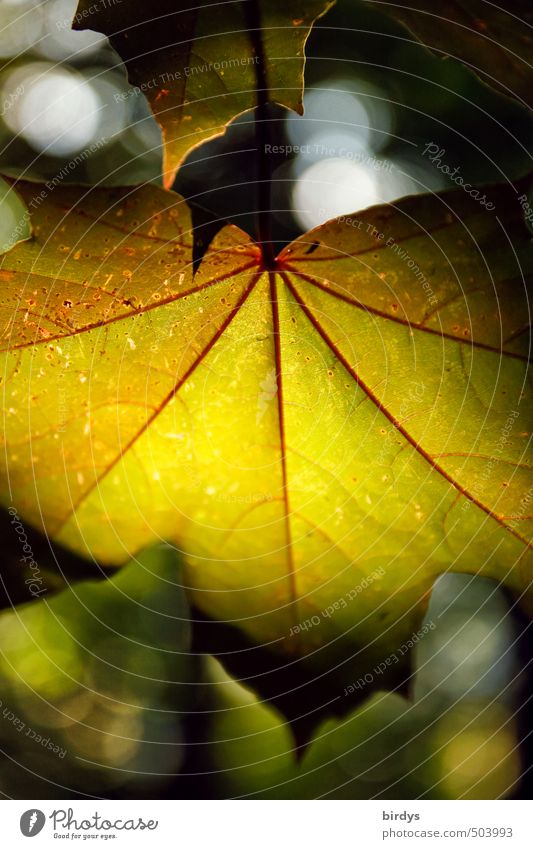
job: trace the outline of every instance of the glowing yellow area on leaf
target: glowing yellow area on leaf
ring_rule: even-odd
[[[531,581],[529,428],[531,412],[523,314],[516,306],[526,295],[520,278],[531,266],[530,242],[509,188],[495,189],[500,217],[516,235],[513,250],[502,234],[499,221],[460,192],[402,202],[361,212],[364,229],[332,221],[295,242],[281,254],[274,272],[262,269],[258,247],[234,226],[220,230],[193,277],[191,223],[187,205],[177,196],[152,187],[136,190],[60,189],[34,214],[34,238],[5,255],[0,273],[4,291],[3,391],[6,449],[2,454],[2,475],[19,513],[77,552],[117,565],[159,537],[172,542],[186,555],[186,579],[195,602],[207,615],[234,623],[253,639],[293,654],[360,648],[368,662],[384,657],[417,629],[434,579],[445,570],[480,572],[524,593]],[[401,240],[405,256],[395,253],[385,239]],[[422,273],[433,295],[413,273],[410,259]],[[28,202],[34,187],[21,183],[20,192]]]

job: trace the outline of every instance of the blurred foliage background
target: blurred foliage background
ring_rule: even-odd
[[[281,673],[278,660],[261,655],[229,630],[207,622],[189,608],[180,584],[178,555],[164,546],[151,550],[107,581],[105,567],[82,562],[25,528],[47,591],[31,600],[19,543],[7,513],[0,526],[2,549],[2,609],[0,616],[0,791],[5,797],[316,798],[463,798],[530,797],[532,756],[527,715],[531,695],[531,638],[516,603],[491,582],[471,576],[444,576],[434,588],[427,619],[435,625],[414,649],[413,674],[395,693],[386,692],[386,680],[351,700],[343,695],[352,680],[349,660],[332,680],[306,681],[306,670]],[[272,157],[274,236],[280,245],[329,218],[407,194],[444,189],[453,183],[423,154],[428,144],[439,145],[443,161],[474,183],[513,179],[531,170],[532,119],[511,102],[489,91],[455,60],[439,60],[412,43],[404,30],[355,0],[340,0],[318,24],[307,45],[305,117],[271,107],[272,141],[283,149]],[[160,178],[161,138],[142,93],[132,93],[118,58],[100,34],[69,31],[76,0],[0,0],[0,166],[4,173],[31,179],[97,184],[131,184]],[[253,115],[247,113],[234,121],[224,136],[192,152],[173,187],[212,216],[228,219],[253,233],[255,158]],[[17,217],[16,201],[3,190],[0,244],[7,238]]]

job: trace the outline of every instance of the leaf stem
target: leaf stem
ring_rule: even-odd
[[[271,232],[271,168],[268,150],[270,146],[269,96],[265,56],[261,34],[261,17],[257,0],[243,0],[244,13],[255,60],[254,64],[257,94],[257,105],[255,117],[255,134],[257,150],[256,184],[257,188],[257,208],[256,212],[257,230],[257,240],[261,247],[264,267],[269,270],[276,269],[276,261]]]

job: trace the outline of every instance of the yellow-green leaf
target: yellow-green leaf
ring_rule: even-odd
[[[3,392],[6,447],[1,456],[5,500],[8,492],[19,514],[77,552],[117,565],[158,537],[174,542],[186,555],[186,579],[195,603],[211,617],[234,623],[256,641],[293,655],[310,654],[313,661],[356,649],[362,673],[413,640],[435,577],[448,570],[474,572],[500,580],[517,593],[526,593],[531,581],[530,385],[528,379],[529,315],[525,280],[533,262],[531,241],[513,185],[490,189],[491,211],[461,191],[411,198],[328,223],[284,249],[273,272],[262,269],[259,248],[235,226],[222,228],[192,278],[190,214],[182,198],[154,187],[129,190],[58,188],[33,212],[34,238],[8,252],[2,262]],[[30,209],[35,186],[21,183],[19,189]]]
[[[180,9],[173,0],[162,0],[148,5],[132,0],[121,3],[94,4],[91,0],[80,0],[73,24],[74,29],[93,29],[106,34],[124,62],[132,85],[146,96],[163,133],[165,186],[171,186],[177,169],[190,151],[208,139],[224,133],[226,126],[234,117],[256,106],[258,86],[267,88],[267,98],[302,113],[304,45],[314,21],[332,5],[335,0],[294,0],[289,4],[281,0],[247,0],[240,2],[209,3],[204,0],[194,0]]]

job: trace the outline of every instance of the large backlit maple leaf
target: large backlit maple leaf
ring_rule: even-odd
[[[186,554],[186,580],[196,604],[211,616],[238,624],[252,639],[296,654],[350,646],[380,660],[407,639],[419,623],[434,578],[451,569],[497,578],[518,593],[525,593],[531,580],[531,477],[527,454],[531,410],[527,367],[530,339],[526,277],[532,266],[531,242],[513,186],[491,188],[492,213],[460,191],[407,199],[325,224],[283,249],[272,269],[263,267],[260,248],[238,228],[228,225],[217,234],[193,277],[190,211],[179,196],[153,187],[105,190],[60,187],[36,208],[34,185],[21,183],[16,188],[33,211],[33,238],[6,253],[1,267],[5,449],[1,459],[5,501],[11,498],[19,514],[76,551],[117,566],[156,538],[170,540]]]

